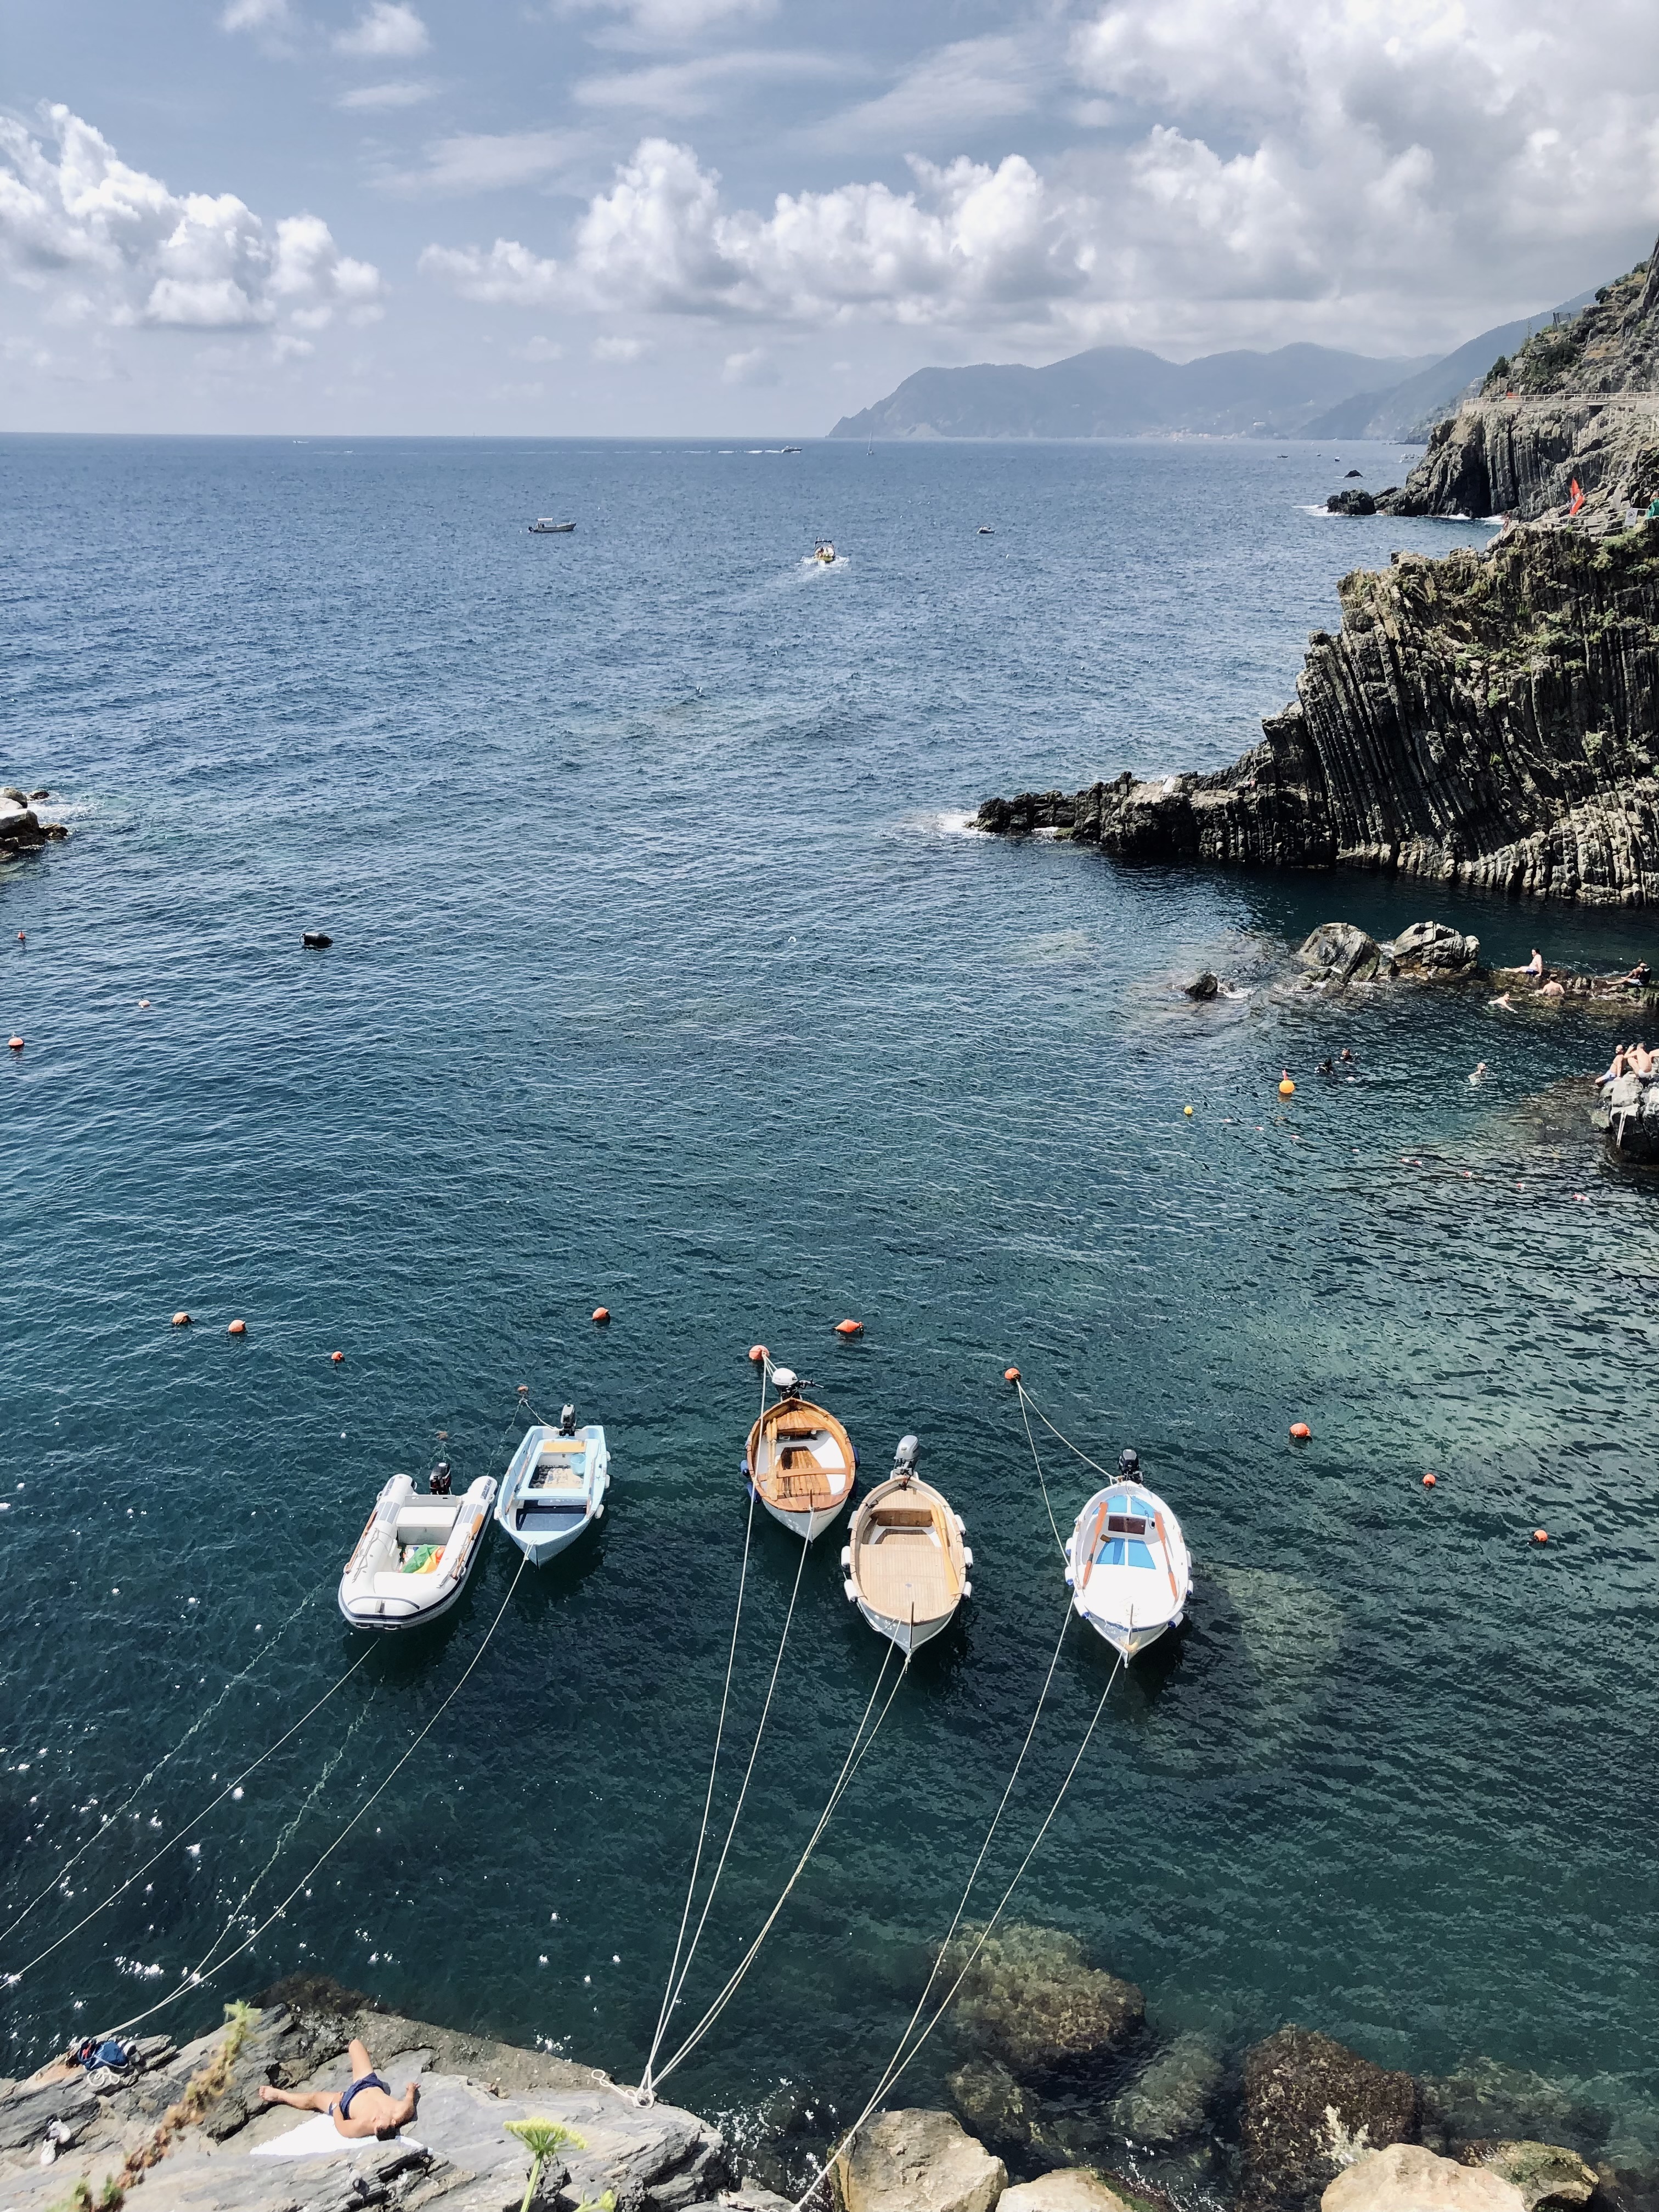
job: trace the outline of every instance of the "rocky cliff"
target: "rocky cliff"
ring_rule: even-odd
[[[1053,830],[1125,859],[1391,870],[1432,880],[1589,903],[1644,905],[1659,900],[1659,520],[1597,536],[1575,527],[1528,526],[1437,561],[1401,553],[1386,572],[1355,572],[1340,583],[1341,634],[1314,633],[1295,702],[1263,724],[1263,741],[1225,770],[1142,780],[1127,774],[1073,794],[1053,791],[986,801],[976,821],[988,832]]]
[[[1495,361],[1475,401],[1434,429],[1425,459],[1401,488],[1378,501],[1384,510],[1402,514],[1514,514],[1524,521],[1566,511],[1576,480],[1585,497],[1579,520],[1590,529],[1620,526],[1628,508],[1644,509],[1659,492],[1659,246],[1649,261],[1607,287],[1578,315],[1536,331],[1515,355]]]

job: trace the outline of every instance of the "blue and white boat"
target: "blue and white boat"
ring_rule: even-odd
[[[573,1407],[566,1405],[557,1428],[541,1424],[528,1429],[501,1481],[494,1510],[497,1522],[532,1565],[541,1565],[569,1547],[604,1512],[609,1465],[604,1428],[596,1423],[577,1429]]]
[[[1066,1578],[1076,1612],[1128,1660],[1183,1620],[1191,1587],[1191,1562],[1178,1520],[1167,1504],[1139,1480],[1138,1459],[1133,1451],[1123,1453],[1121,1480],[1094,1493],[1079,1515],[1066,1547]]]

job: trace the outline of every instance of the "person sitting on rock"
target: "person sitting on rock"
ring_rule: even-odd
[[[1655,1072],[1656,1057],[1638,1041],[1631,1049],[1628,1058],[1627,1071],[1644,1079],[1651,1077]]]
[[[1534,947],[1529,962],[1519,972],[1536,977],[1543,975],[1544,964],[1541,954],[1538,949]]]
[[[349,2139],[390,2138],[416,2117],[419,2094],[416,2082],[407,2082],[402,2098],[394,2098],[385,2082],[374,2070],[366,2046],[354,2037],[348,2046],[352,2080],[344,2092],[337,2096],[326,2092],[292,2092],[262,2083],[259,2093],[261,2102],[330,2114],[339,2134]]]
[[[1630,1048],[1621,1043],[1615,1050],[1608,1068],[1595,1079],[1597,1089],[1605,1087],[1621,1077],[1627,1072],[1626,1062]]]
[[[1620,981],[1644,988],[1649,981],[1650,970],[1644,961],[1638,960],[1626,974],[1620,978]]]

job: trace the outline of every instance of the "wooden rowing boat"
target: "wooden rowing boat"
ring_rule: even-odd
[[[596,1423],[577,1429],[572,1407],[566,1407],[560,1426],[539,1425],[527,1431],[502,1480],[494,1514],[498,1523],[530,1562],[539,1565],[565,1550],[603,1516],[608,1481],[608,1454],[603,1426]]]
[[[797,1379],[790,1370],[768,1367],[768,1374],[782,1395],[761,1413],[749,1433],[744,1470],[761,1503],[775,1519],[810,1542],[840,1517],[852,1497],[858,1458],[847,1431],[831,1413],[799,1395]]]
[[[947,1627],[963,1599],[972,1594],[967,1574],[974,1558],[963,1542],[964,1524],[939,1492],[919,1478],[915,1470],[917,1439],[908,1435],[897,1448],[893,1474],[863,1499],[854,1517],[849,1543],[842,1554],[845,1594],[872,1626],[908,1655]]]

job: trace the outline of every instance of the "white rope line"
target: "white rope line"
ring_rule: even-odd
[[[705,1842],[721,1749],[731,1690],[750,1557],[757,1494],[755,1486],[750,1480],[743,1556],[731,1644],[707,1792],[686,1898],[656,2027],[637,2093],[641,2102],[650,2102],[653,2066],[667,2025],[686,1929],[689,1923]],[[764,1413],[767,1382],[765,1364],[762,1362],[761,1409]]]
[[[846,2151],[880,2101],[908,2069],[945,2013],[994,1929],[1009,1900],[1047,1833],[1081,1763],[1125,1659],[1121,1650],[1081,1742],[1042,1825],[962,1968],[927,2023],[907,2051],[903,2046],[915,2025],[915,2014],[869,2101],[827,2160],[825,2167],[796,2203],[792,2212],[803,2212],[836,2161]],[[937,1960],[928,1986],[938,1971]]]
[[[1030,1420],[1027,1395],[1022,1381],[1017,1379],[1016,1387],[1021,1404],[1022,1415],[1054,1537],[1063,1559],[1066,1556],[1066,1547],[1056,1522]]]
[[[113,1891],[23,1966],[0,1978],[5,1987],[14,1987],[23,1977],[56,1953],[76,1935],[116,1901],[169,1850],[190,1834],[253,1772],[292,1739],[368,1661],[373,1646],[367,1648],[345,1672],[281,1737],[222,1788],[206,1806],[145,1860]]]
[[[1121,1469],[1108,1469],[1092,1459],[1057,1428],[1020,1383],[1017,1385],[1022,1400],[1029,1400],[1032,1411],[1036,1413],[1039,1420],[1085,1464],[1106,1477],[1109,1482],[1117,1482],[1122,1480]]]
[[[670,2000],[665,2022],[672,2018],[688,1977],[720,1883],[744,1803],[778,1680],[810,1547],[810,1538],[803,1535],[801,1556],[765,1698],[741,1784],[719,1860],[707,1893],[702,1911]]]
[[[177,1743],[160,1758],[118,1807],[106,1814],[95,1829],[59,1867],[46,1883],[0,1932],[0,1942],[3,1942],[53,1890],[58,1888],[65,1877],[113,1823],[120,1819],[174,1756],[180,1753],[223,1704],[231,1692],[267,1656],[297,1618],[314,1601],[315,1591],[306,1595],[245,1668],[228,1680],[216,1698],[201,1712]]]
[[[284,1913],[409,1762],[477,1668],[506,1612],[528,1561],[522,1557],[500,1609],[463,1673],[413,1739],[404,1753],[288,1895],[241,1943],[204,1972],[193,1973],[156,2004],[120,2023],[109,2033],[119,2034],[149,2019],[191,1990],[214,1978],[256,1942],[264,1931]]]
[[[739,1986],[823,1834],[834,1812],[880,1728],[908,1669],[909,1656],[906,1657],[874,1726],[865,1735],[891,1655],[897,1647],[890,1642],[875,1683],[843,1765],[815,1827],[777,1901],[721,1990],[681,2045],[653,2076],[659,2084],[687,2057],[715,2021]]]

